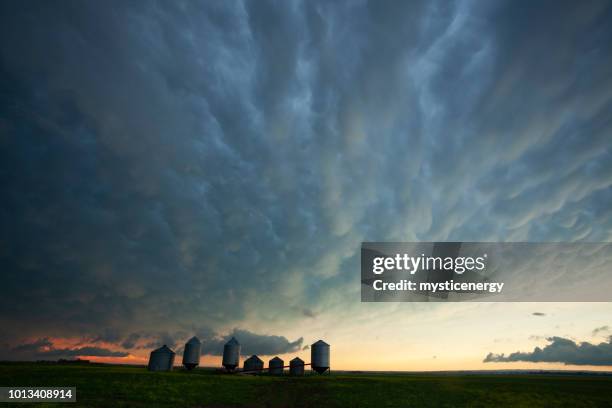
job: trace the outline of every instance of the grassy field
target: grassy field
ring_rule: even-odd
[[[212,370],[196,370],[190,373],[180,370],[169,373],[152,373],[138,367],[112,366],[86,366],[4,363],[0,365],[0,386],[77,386],[77,403],[43,404],[48,406],[111,407],[360,407],[612,407],[612,376],[564,375],[497,375],[381,374],[336,374],[329,376],[309,376],[301,378],[215,374]],[[33,404],[23,404],[13,405],[23,407]]]

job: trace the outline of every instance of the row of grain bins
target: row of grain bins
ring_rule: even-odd
[[[306,365],[310,365],[313,370],[320,374],[330,370],[330,345],[320,340],[311,345],[311,363],[306,363],[298,357],[291,360],[289,366],[289,375],[304,375]],[[170,371],[173,367],[176,353],[164,344],[163,346],[151,352],[148,367],[149,371]],[[240,362],[240,343],[233,336],[224,346],[222,364],[227,372],[236,372]],[[193,337],[185,344],[182,363],[189,371],[199,365],[201,349],[201,343],[197,337]],[[257,355],[253,355],[244,361],[243,372],[256,373],[266,371],[264,363]],[[274,357],[269,362],[267,371],[273,375],[282,375],[286,367],[283,360],[278,357]]]
[[[242,372],[249,373],[260,373],[265,371],[264,362],[257,355],[253,355],[245,360]],[[296,357],[290,361],[289,368],[289,375],[298,376],[304,375],[306,365],[304,361],[298,357]],[[278,357],[275,357],[269,361],[268,369],[268,373],[272,375],[283,375],[285,366],[283,360]]]

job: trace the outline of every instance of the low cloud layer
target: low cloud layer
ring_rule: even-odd
[[[50,338],[40,338],[36,340],[0,349],[0,360],[53,360],[61,358],[72,358],[80,356],[101,357],[127,357],[132,350],[138,354],[148,355],[150,351],[163,345],[167,345],[178,354],[182,354],[185,342],[194,334],[183,332],[133,332],[124,337],[105,331],[104,333],[83,339],[69,347],[59,347]],[[260,334],[237,328],[226,334],[217,333],[207,327],[194,331],[202,343],[202,355],[221,356],[225,343],[234,337],[241,343],[241,355],[247,356],[253,354],[268,356],[297,352],[308,349],[302,336],[292,341],[281,335]],[[99,342],[104,343],[104,347],[98,346]]]
[[[285,336],[254,333],[248,330],[236,328],[228,333],[218,333],[209,328],[202,328],[189,333],[181,331],[177,332],[134,332],[123,337],[110,339],[106,336],[105,341],[126,349],[144,350],[146,351],[166,345],[178,353],[182,353],[184,343],[195,334],[202,343],[202,354],[217,356],[222,355],[224,344],[234,336],[241,344],[241,354],[246,355],[254,354],[267,355],[273,355],[293,352],[302,349],[304,339],[302,337],[290,342]],[[95,336],[92,341],[96,341],[103,336]]]
[[[3,358],[30,360],[52,360],[64,358],[67,359],[84,356],[95,357],[127,357],[129,353],[122,351],[114,351],[107,348],[91,346],[68,348],[57,348],[54,343],[47,338],[42,338],[33,342],[20,345],[14,347],[10,350],[2,350],[0,354]]]
[[[572,340],[560,337],[554,337],[546,338],[549,343],[543,348],[537,347],[531,352],[515,352],[508,355],[488,353],[483,362],[533,362],[562,363],[568,365],[612,366],[612,335],[607,341],[598,344],[594,344],[587,342],[576,343]]]

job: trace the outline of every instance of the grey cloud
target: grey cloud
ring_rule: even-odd
[[[100,327],[110,328],[101,338],[138,346],[138,342],[177,341],[178,337],[129,339],[131,332],[188,332],[197,324],[217,331],[223,327],[243,327],[247,312],[252,324],[297,323],[313,312],[354,314],[357,305],[338,295],[351,290],[361,241],[449,240],[500,241],[609,241],[612,224],[612,161],[609,153],[611,66],[608,56],[612,39],[609,2],[538,2],[528,7],[513,1],[477,3],[463,1],[357,2],[160,2],[29,1],[0,3],[0,208],[1,326],[12,328],[8,343],[46,336],[98,336]]]
[[[121,338],[121,336],[117,330],[113,328],[106,328],[99,334],[88,339],[87,340],[94,343],[99,342],[118,343]]]
[[[592,332],[592,335],[595,336],[602,333],[606,333],[610,331],[610,327],[607,325],[606,325],[599,327],[595,328]]]
[[[265,335],[253,333],[247,330],[235,329],[232,332],[224,336],[213,334],[208,330],[201,333],[199,337],[202,342],[202,354],[215,355],[222,355],[224,344],[234,336],[241,344],[241,354],[246,355],[250,355],[254,354],[261,355],[272,355],[283,354],[302,350],[303,338],[301,337],[294,341],[289,341],[285,336],[271,335]]]
[[[546,314],[541,312],[533,312],[532,315],[535,316],[541,317],[546,316]]]
[[[546,339],[551,343],[542,348],[537,347],[531,352],[515,352],[508,355],[490,353],[485,357],[484,362],[515,362],[519,361],[530,362],[551,362],[563,363],[567,365],[583,365],[606,366],[612,366],[612,336],[605,342],[594,344],[587,342],[576,343],[572,340],[560,337],[550,337]]]
[[[138,333],[131,333],[121,342],[121,346],[126,349],[131,349],[136,347],[137,340],[138,341],[141,337],[142,336]]]
[[[12,348],[12,351],[18,353],[25,353],[39,351],[42,349],[52,347],[53,343],[47,338],[42,338],[33,342],[19,345]]]

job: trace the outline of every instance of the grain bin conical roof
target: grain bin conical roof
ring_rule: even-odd
[[[155,353],[160,353],[175,354],[167,345],[163,345],[163,346],[153,351]]]
[[[254,361],[263,362],[263,360],[261,360],[257,355],[253,355],[246,360],[248,361]]]
[[[195,336],[191,338],[186,344],[201,344],[200,340]]]

